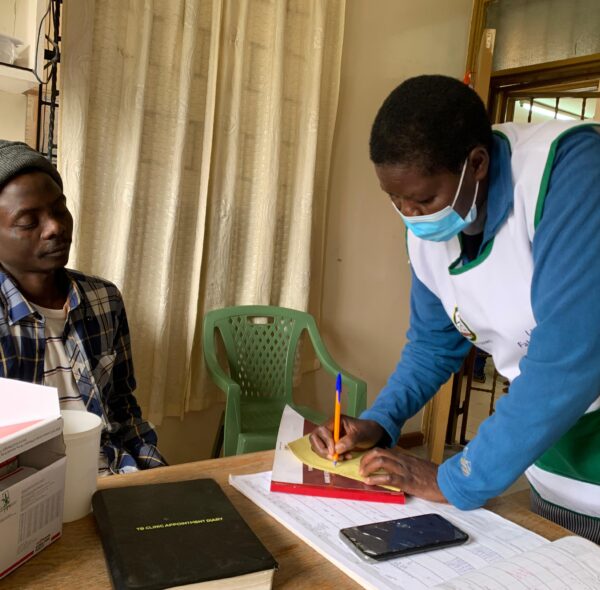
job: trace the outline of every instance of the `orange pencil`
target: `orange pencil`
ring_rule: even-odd
[[[334,442],[336,445],[339,440],[340,436],[341,404],[342,378],[341,373],[338,373],[336,381],[336,396],[335,400],[334,423]],[[333,461],[335,467],[339,457],[336,451],[333,456]]]

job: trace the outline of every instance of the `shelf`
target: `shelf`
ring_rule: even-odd
[[[33,70],[41,71],[44,62],[43,31],[40,35],[41,43],[37,44],[39,25],[48,8],[48,0],[0,0],[0,33],[20,40],[25,46],[17,61],[18,67],[0,63],[0,91],[17,94],[23,93],[37,86],[38,82],[33,74]]]
[[[17,94],[21,94],[37,86],[38,82],[32,71],[27,69],[17,68],[2,64],[0,64],[0,91]]]

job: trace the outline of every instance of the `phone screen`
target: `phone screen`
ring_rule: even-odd
[[[345,528],[340,531],[340,536],[363,556],[375,560],[383,560],[430,550],[442,548],[463,543],[468,540],[468,535],[462,531],[442,516],[437,514],[426,514],[417,516]]]

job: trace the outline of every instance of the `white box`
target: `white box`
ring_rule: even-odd
[[[17,456],[19,465],[16,471],[0,476],[0,580],[60,536],[62,531],[63,501],[66,465],[65,450],[62,434],[62,421],[56,389],[19,381],[0,378],[0,463]]]

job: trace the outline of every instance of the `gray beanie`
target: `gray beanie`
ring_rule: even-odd
[[[58,185],[63,188],[62,178],[53,164],[46,159],[42,154],[36,151],[23,142],[16,142],[4,140],[0,140],[0,191],[7,182],[21,173],[27,170],[37,170],[49,174]]]

